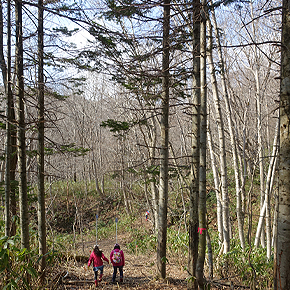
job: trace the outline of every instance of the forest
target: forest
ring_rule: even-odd
[[[0,0],[0,263],[0,289],[177,289],[261,289],[290,290],[290,37],[290,0],[164,0],[160,1],[128,0]],[[96,244],[108,259],[115,244],[119,244],[125,256],[124,277],[112,278],[113,266],[104,261],[104,276],[98,280],[88,260]]]

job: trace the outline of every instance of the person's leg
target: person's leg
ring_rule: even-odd
[[[117,268],[119,267],[113,266],[114,270],[113,274],[112,281],[115,282],[117,272]]]
[[[100,281],[98,282],[102,281],[103,273],[104,266],[100,266],[99,268],[100,272],[100,276],[98,281]]]
[[[123,282],[123,266],[121,266],[119,267],[120,277],[120,282]]]
[[[98,275],[98,271],[97,267],[94,267],[93,271],[94,269],[95,280],[97,280]]]
[[[98,271],[97,268],[94,267],[95,283],[95,286],[98,286],[98,279],[97,281],[98,277],[97,279],[98,275]]]

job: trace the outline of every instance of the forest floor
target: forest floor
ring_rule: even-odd
[[[146,290],[159,290],[163,289],[180,290],[187,289],[187,279],[188,275],[184,267],[186,263],[187,257],[180,257],[179,261],[168,259],[166,271],[166,280],[156,279],[156,253],[143,254],[138,252],[131,254],[126,247],[126,236],[122,235],[117,237],[121,248],[124,252],[125,259],[124,274],[124,279],[123,283],[119,283],[119,273],[117,273],[116,283],[112,283],[112,279],[113,267],[105,262],[104,273],[102,281],[98,283],[98,287],[95,287],[94,280],[94,273],[91,266],[88,270],[87,265],[89,256],[95,244],[95,241],[83,243],[78,250],[78,254],[82,251],[83,255],[72,258],[62,263],[58,269],[54,270],[56,276],[50,281],[50,286],[45,289],[56,290],[69,290],[92,289],[100,289],[113,290],[122,289],[127,290],[131,289]],[[212,281],[210,289],[250,289],[250,287],[244,286],[240,286],[238,280],[225,278]],[[116,241],[115,237],[99,241],[98,243],[105,256],[109,259],[110,254]]]
[[[74,248],[64,249],[63,253],[67,251],[60,259],[59,264],[53,266],[48,276],[48,286],[44,289],[55,290],[103,289],[108,289],[112,290],[119,289],[159,290],[163,289],[180,290],[187,289],[187,282],[188,274],[186,270],[187,262],[187,257],[180,254],[167,252],[166,279],[157,279],[156,274],[156,251],[148,251],[144,254],[136,248],[134,253],[126,247],[133,241],[129,233],[118,233],[117,241],[124,253],[125,258],[124,275],[124,279],[123,283],[119,283],[119,272],[117,275],[116,283],[112,283],[113,267],[105,262],[104,273],[102,281],[98,283],[97,289],[94,283],[94,274],[92,266],[88,269],[87,265],[89,257],[95,245],[95,239],[88,236],[83,237],[84,242],[77,244]],[[236,273],[233,273],[234,269],[228,269],[230,271],[224,274],[222,278],[216,278],[210,282],[211,286],[210,289],[250,289],[250,287],[244,286],[240,286],[241,282]],[[103,239],[98,239],[98,245],[108,259],[116,241],[116,236],[109,236]],[[133,229],[145,228],[148,233],[150,232],[150,223],[146,222],[142,218],[129,226]],[[110,209],[106,213],[111,214]],[[114,217],[110,216],[108,218],[112,219]],[[64,213],[60,217],[66,215]]]
[[[138,248],[135,254],[130,254],[126,247],[126,236],[122,235],[117,237],[121,248],[124,252],[125,259],[124,274],[124,279],[123,283],[119,283],[119,273],[117,273],[116,283],[112,284],[112,279],[113,267],[104,262],[104,275],[102,281],[98,283],[98,289],[138,289],[142,290],[149,289],[166,289],[179,290],[186,289],[186,280],[187,274],[182,265],[177,265],[176,262],[172,263],[168,262],[167,267],[167,278],[163,281],[155,279],[156,267],[155,269],[156,253],[146,254],[138,253]],[[77,289],[95,289],[94,280],[94,273],[91,266],[88,270],[87,265],[88,258],[96,242],[92,241],[79,246],[81,247],[78,252],[84,252],[83,258],[71,259],[61,265],[59,272],[62,275],[57,275],[58,279],[54,279],[50,289],[66,289],[70,290]],[[100,248],[108,259],[116,241],[115,236],[114,238],[98,241]]]

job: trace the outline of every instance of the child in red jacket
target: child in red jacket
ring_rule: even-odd
[[[124,254],[122,250],[120,250],[120,248],[119,244],[115,244],[114,248],[111,253],[110,256],[110,260],[113,266],[114,270],[112,280],[113,284],[115,282],[117,271],[117,269],[119,269],[120,275],[120,281],[122,284],[123,280],[123,267],[125,264]]]
[[[109,263],[109,260],[107,259],[99,248],[98,245],[96,245],[89,258],[88,264],[88,268],[90,266],[93,261],[93,269],[95,276],[95,285],[98,286],[98,281],[100,282],[102,280],[104,264],[103,266],[103,260]],[[100,270],[100,276],[99,281],[97,277],[97,275],[98,277],[98,270]]]

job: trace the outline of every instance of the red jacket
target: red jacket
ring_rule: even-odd
[[[103,260],[109,263],[109,260],[105,257],[103,253],[102,252],[102,257],[97,256],[94,252],[93,250],[91,254],[92,255],[90,255],[88,263],[88,267],[90,266],[93,261],[93,267],[98,267],[103,265]]]
[[[112,250],[112,251],[110,255],[110,260],[113,266],[124,266],[125,264],[124,254],[122,250],[116,249]],[[121,256],[121,262],[119,263],[114,263],[113,261],[113,257],[114,251],[119,252],[120,252]]]

